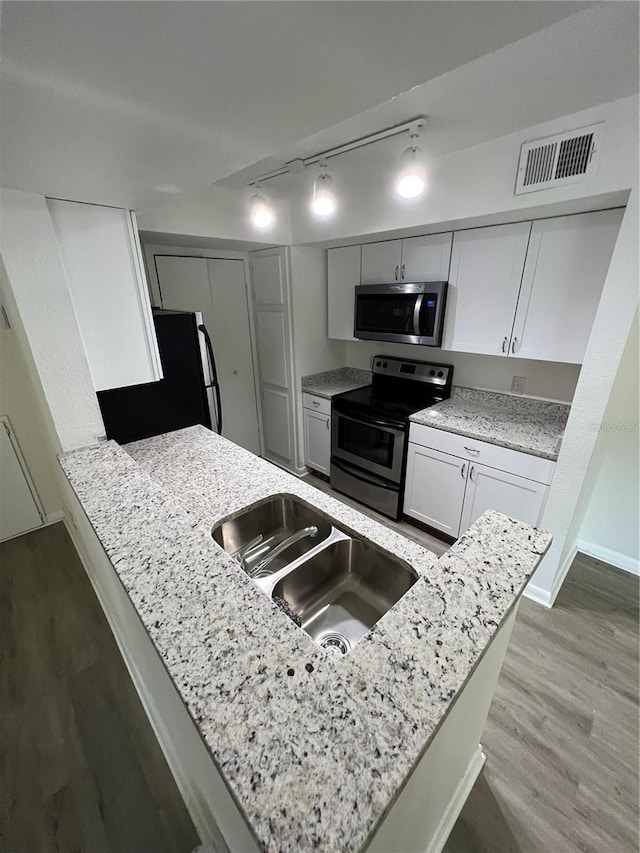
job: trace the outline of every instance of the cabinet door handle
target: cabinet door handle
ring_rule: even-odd
[[[330,428],[330,418],[327,418],[326,422],[327,430],[331,429]]]
[[[471,466],[469,474],[469,479],[473,482],[475,482],[473,477],[474,467],[475,466]]]
[[[401,269],[401,277],[404,281],[405,275],[405,264],[402,264]]]
[[[468,452],[476,455],[480,453],[480,450],[475,448],[471,448],[467,446],[464,446],[464,449]]]
[[[399,277],[399,267],[397,264],[395,267],[395,280],[397,281]]]
[[[316,407],[319,407],[320,405],[321,404],[317,401],[312,401],[312,405]]]
[[[462,464],[461,471],[461,476],[464,480],[465,476],[465,471],[467,463],[466,462]]]
[[[516,351],[516,347],[518,340],[515,336],[512,342],[511,351],[513,355]]]
[[[502,347],[502,352],[505,353],[506,351],[507,343],[508,339],[506,335],[503,340]]]

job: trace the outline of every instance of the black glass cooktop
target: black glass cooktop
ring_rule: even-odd
[[[376,390],[373,384],[362,388],[340,394],[333,397],[334,406],[339,410],[359,412],[373,416],[383,417],[405,421],[414,413],[442,401],[443,397],[437,397],[431,394],[426,395],[422,389],[412,388],[403,394],[399,393],[392,395]],[[412,386],[417,383],[408,383]]]

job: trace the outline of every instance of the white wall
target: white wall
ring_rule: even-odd
[[[15,329],[1,329],[0,330],[0,414],[8,416],[28,470],[46,515],[53,516],[61,511],[62,506],[54,472],[55,460],[47,445],[46,427],[18,340]],[[6,274],[0,260],[0,293],[4,304],[4,291],[6,287]]]
[[[293,323],[295,382],[295,403],[298,409],[299,450],[298,467],[304,465],[303,454],[304,450],[301,381],[303,376],[344,366],[346,362],[345,342],[329,340],[327,336],[327,255],[325,250],[311,247],[292,247],[290,252],[293,305]]]
[[[209,187],[197,193],[177,197],[160,205],[137,212],[138,227],[143,232],[157,232],[199,238],[214,238],[222,240],[262,243],[266,245],[287,245],[291,243],[291,233],[289,207],[287,202],[269,197],[275,212],[275,221],[272,227],[263,231],[253,227],[248,220],[248,202],[252,193],[249,189],[242,191],[219,187]]]
[[[572,401],[581,366],[522,359],[454,352],[441,349],[414,345],[387,344],[378,342],[359,341],[347,343],[347,366],[370,369],[372,356],[378,353],[454,365],[454,385],[470,387],[500,392],[510,392],[513,376],[525,377],[525,396],[568,402]]]
[[[566,212],[598,206],[593,197],[629,190],[637,165],[637,96],[632,96],[522,130],[489,142],[427,161],[428,190],[423,198],[409,203],[398,201],[387,181],[375,179],[376,171],[364,155],[356,161],[338,157],[331,167],[340,201],[339,213],[329,222],[320,224],[310,215],[307,194],[296,201],[291,210],[293,243],[336,242],[358,242],[358,237],[411,229],[415,233],[444,230],[453,223],[458,227],[511,221],[531,217],[531,209],[567,203]],[[514,189],[521,144],[525,141],[598,122],[606,120],[606,133],[594,177],[582,183],[515,196]],[[428,152],[428,122],[422,147]],[[613,206],[610,199],[602,201],[602,207]],[[552,215],[551,211],[539,212],[535,215]],[[375,145],[370,156],[375,159]]]
[[[577,551],[577,538],[594,487],[588,475],[598,436],[592,425],[606,420],[606,410],[628,337],[638,309],[638,194],[635,188],[630,196],[613,254],[573,401],[541,526],[553,534],[554,540],[528,587],[528,594],[546,605],[552,605]]]
[[[636,315],[602,423],[593,423],[592,428],[599,431],[587,481],[593,481],[592,492],[579,533],[578,549],[625,569],[640,573],[639,527],[640,523],[639,489],[640,485],[639,402],[639,381],[638,316]]]
[[[38,384],[54,425],[56,449],[65,451],[95,443],[105,432],[70,294],[59,254],[57,242],[44,196],[3,189],[0,194],[0,244],[6,272],[6,302],[11,322],[19,337],[34,384]]]

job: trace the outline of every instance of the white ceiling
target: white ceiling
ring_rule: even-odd
[[[2,4],[1,52],[2,56],[0,184],[54,196],[142,208],[167,198],[167,193],[188,191],[218,181],[424,83],[550,25],[590,4],[567,2],[228,2],[18,2]],[[465,126],[465,113],[450,103],[445,121]],[[411,92],[396,105],[404,120],[411,101]]]
[[[431,80],[259,162],[218,182],[229,187],[246,187],[249,182],[297,158],[304,159],[419,115],[427,117],[418,143],[428,160],[495,139],[502,136],[638,92],[638,3],[626,2],[592,4],[588,9]],[[365,182],[374,176],[377,182],[393,181],[401,151],[410,143],[405,134],[328,160],[329,171],[339,184]],[[318,167],[312,167],[298,176],[289,174],[267,181],[265,191],[275,196],[292,198],[308,194]]]

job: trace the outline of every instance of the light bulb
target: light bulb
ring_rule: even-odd
[[[414,141],[411,147],[407,148],[402,155],[400,169],[396,182],[396,190],[399,195],[404,198],[416,198],[424,192],[426,185],[426,179],[425,170],[420,157],[420,149],[417,148]]]
[[[324,170],[325,166],[321,165],[321,174],[317,176],[314,182],[312,204],[312,209],[315,214],[322,217],[326,217],[332,215],[335,211],[337,207],[337,202],[333,187],[333,180]]]
[[[250,219],[253,225],[258,228],[263,229],[269,228],[273,223],[275,218],[273,210],[264,197],[258,187],[258,193],[251,197],[249,204],[250,212]]]

